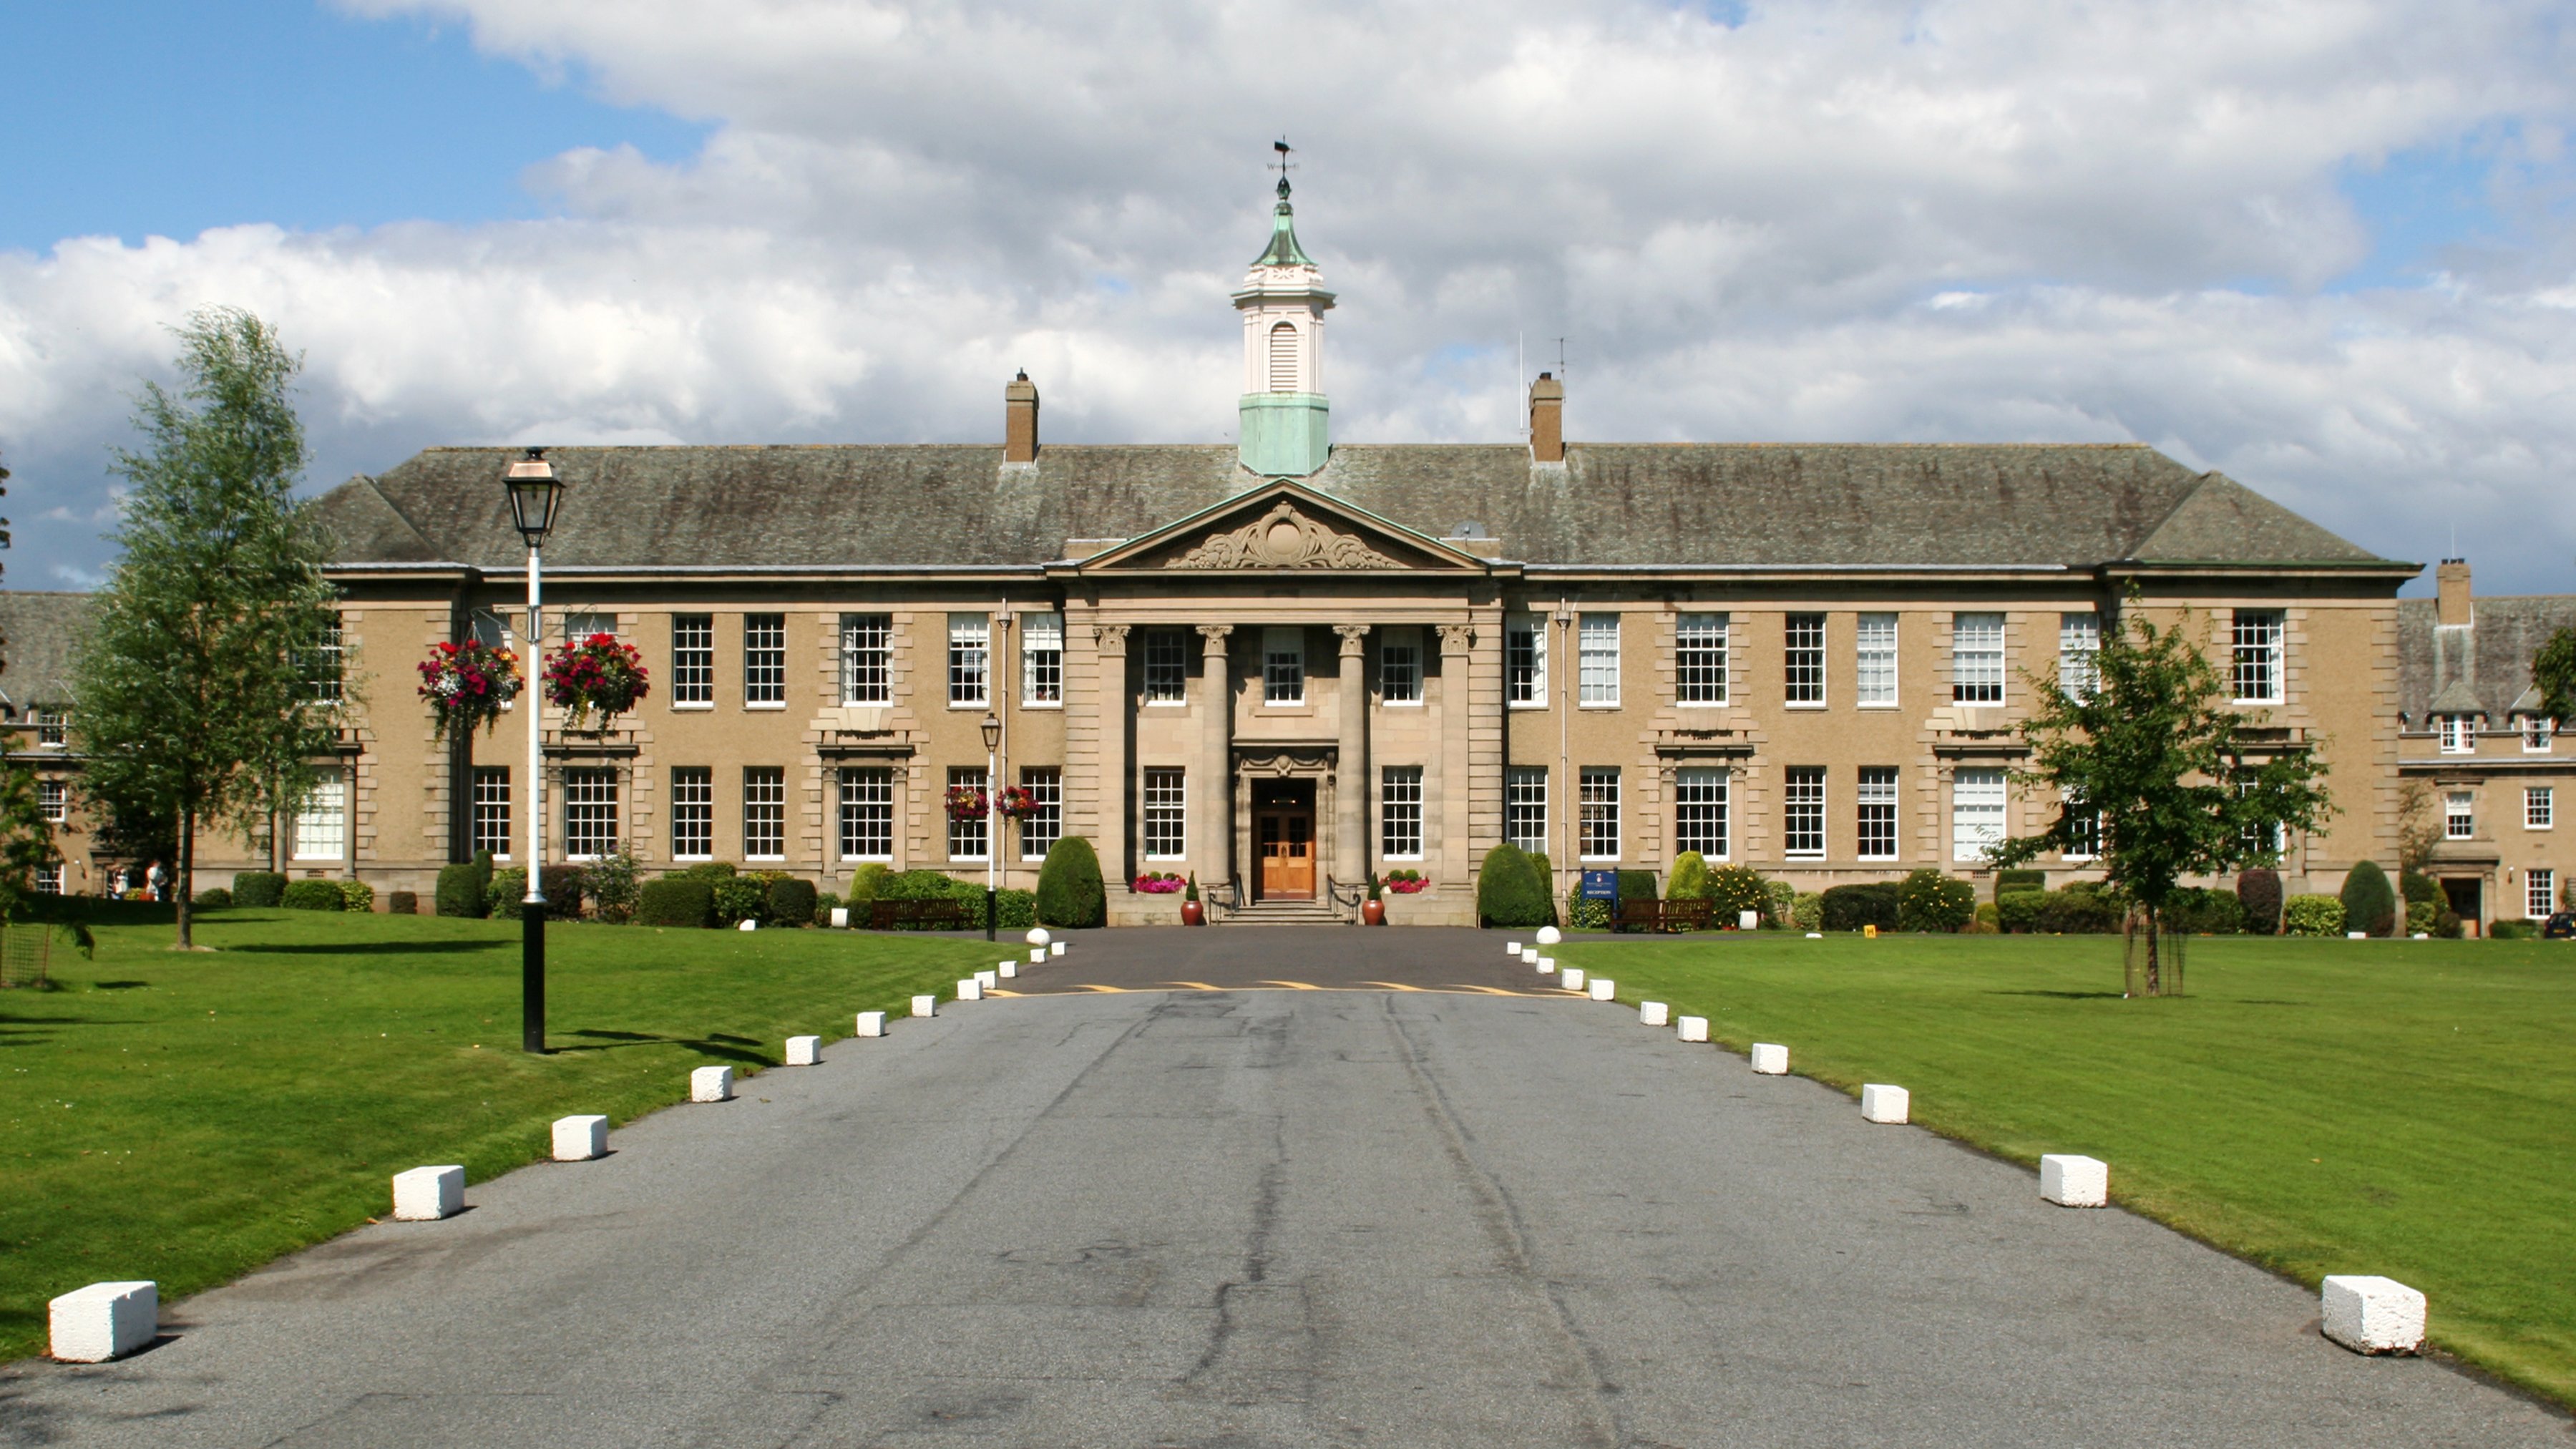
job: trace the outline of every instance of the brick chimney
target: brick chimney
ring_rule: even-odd
[[[1038,391],[1023,369],[1005,388],[1006,406],[1005,463],[1034,463],[1038,449],[1039,397]]]
[[[1563,463],[1565,456],[1562,423],[1564,385],[1544,370],[1531,387],[1529,397],[1529,429],[1532,460],[1541,463]]]
[[[2451,558],[2440,561],[2436,571],[2437,593],[2437,624],[2445,626],[2464,626],[2473,623],[2471,569],[2464,559]]]

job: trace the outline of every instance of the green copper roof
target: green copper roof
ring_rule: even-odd
[[[1312,266],[1316,265],[1302,250],[1294,234],[1289,184],[1284,175],[1278,183],[1273,235],[1265,252],[1255,259],[1254,266]]]

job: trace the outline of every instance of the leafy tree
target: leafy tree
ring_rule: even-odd
[[[2437,806],[2435,786],[2431,780],[2416,775],[2400,780],[2397,833],[2401,874],[2419,872],[2430,860],[2444,836],[2445,825]]]
[[[2576,721],[2576,628],[2558,630],[2535,655],[2531,669],[2533,682],[2542,694],[2542,710],[2556,721]]]
[[[2039,704],[2022,729],[2033,763],[2014,772],[2017,782],[2054,790],[2066,803],[2046,831],[1999,842],[1991,857],[1998,866],[2022,866],[2048,851],[2075,853],[2092,847],[2098,817],[2098,848],[2108,887],[2143,910],[2147,926],[2146,991],[2163,993],[2156,931],[2179,878],[2276,864],[2288,832],[2313,830],[2333,808],[2322,782],[2326,767],[2312,750],[2285,750],[2257,763],[2247,758],[2237,732],[2266,718],[2230,707],[2220,674],[2198,644],[2197,616],[2187,609],[2173,626],[2161,630],[2146,617],[2133,588],[2114,628],[2105,632],[2091,686],[2079,698],[2053,677],[2031,679]]]
[[[111,813],[172,819],[178,828],[177,948],[192,947],[193,843],[201,825],[219,822],[251,834],[270,812],[310,792],[313,760],[336,743],[338,703],[317,697],[312,666],[336,628],[335,594],[321,572],[328,546],[306,507],[291,497],[307,457],[302,430],[286,394],[300,363],[258,317],[220,307],[197,312],[178,330],[183,387],[175,393],[147,381],[138,399],[135,423],[147,446],[116,454],[115,470],[131,483],[113,539],[123,550],[99,599],[96,627],[76,663],[75,704],[90,757],[87,786]]]

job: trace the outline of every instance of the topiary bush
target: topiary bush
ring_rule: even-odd
[[[1999,869],[1995,874],[1994,896],[1998,903],[2005,894],[2017,891],[2044,891],[2046,887],[2046,873],[2044,869],[2026,868]]]
[[[1506,841],[1490,849],[1479,868],[1477,879],[1477,913],[1483,925],[1497,927],[1531,927],[1554,923],[1554,914],[1546,885],[1536,874],[1527,854]]]
[[[770,882],[767,892],[764,925],[780,927],[809,927],[814,923],[817,906],[817,890],[812,882],[794,877],[782,877]]]
[[[1823,922],[1823,899],[1821,894],[1810,892],[1797,892],[1794,897],[1791,917],[1794,927],[1801,931],[1821,931]]]
[[[1675,900],[1706,899],[1710,871],[1704,856],[1699,851],[1684,851],[1676,857],[1666,887],[1666,897]]]
[[[2036,928],[2042,934],[2105,934],[2117,932],[2121,928],[2123,909],[2117,899],[2102,892],[2095,883],[2079,882],[2046,894],[2040,907]]]
[[[2375,937],[2383,937],[2393,933],[2398,918],[2396,893],[2384,871],[2374,861],[2362,860],[2350,870],[2339,894],[2345,910],[2345,931],[2362,930]]]
[[[233,894],[228,888],[214,887],[197,893],[192,899],[192,906],[199,910],[228,908],[234,904]]]
[[[347,907],[347,897],[336,880],[308,880],[292,881],[285,886],[278,903],[288,909],[310,911],[344,911]]]
[[[2001,892],[1995,900],[1999,928],[2009,934],[2027,934],[2039,931],[2042,912],[2047,900],[2046,891],[2023,888]]]
[[[853,874],[844,904],[851,908],[854,920],[866,916],[865,908],[875,900],[878,885],[890,871],[885,864],[870,863],[859,867]]]
[[[1956,932],[1974,919],[1976,903],[1973,887],[1967,882],[1930,867],[1911,872],[1899,888],[1899,928],[1906,931]]]
[[[344,895],[344,909],[355,912],[373,912],[376,894],[371,885],[361,880],[353,879],[344,879],[335,883]]]
[[[396,915],[416,915],[418,911],[418,897],[415,891],[397,890],[388,893],[386,897],[388,913]]]
[[[1093,846],[1085,837],[1070,835],[1060,837],[1050,849],[1041,868],[1036,896],[1037,922],[1051,927],[1090,928],[1105,924],[1106,891],[1099,861]]]
[[[1895,930],[1899,918],[1898,887],[1894,882],[1874,882],[1834,886],[1821,893],[1821,929],[1830,932],[1856,932],[1873,925],[1883,931]]]
[[[1766,881],[1759,872],[1747,866],[1730,864],[1717,867],[1709,872],[1706,898],[1711,902],[1713,923],[1731,929],[1738,925],[1741,912],[1748,910],[1766,914],[1773,908]]]
[[[640,925],[662,927],[711,928],[715,920],[714,892],[707,880],[666,876],[646,883],[639,888],[634,920]]]
[[[2278,873],[2270,868],[2255,868],[2239,872],[2236,883],[2236,892],[2243,910],[2244,929],[2253,934],[2269,935],[2278,933],[2281,928],[2283,893]]]
[[[280,872],[253,871],[239,873],[234,877],[232,892],[235,903],[243,907],[272,908],[280,905],[289,879]]]
[[[2339,937],[2346,933],[2344,904],[2338,896],[2321,894],[2302,894],[2292,896],[2285,902],[2282,915],[2284,934],[2302,937]]]
[[[434,896],[434,912],[441,917],[480,918],[488,914],[485,875],[489,870],[488,861],[483,864],[456,863],[443,866],[439,871]]]

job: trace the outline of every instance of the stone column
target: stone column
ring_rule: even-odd
[[[1201,758],[1190,794],[1196,825],[1191,857],[1204,889],[1231,878],[1232,812],[1231,726],[1233,706],[1229,646],[1232,625],[1198,625],[1203,645],[1201,705],[1203,709]]]
[[[1337,880],[1352,883],[1364,881],[1370,856],[1367,843],[1368,803],[1374,793],[1367,752],[1367,696],[1365,680],[1365,648],[1370,625],[1334,625],[1334,630],[1340,641],[1338,699],[1338,763],[1336,771],[1336,846],[1332,872]]]
[[[1447,880],[1472,879],[1479,862],[1471,853],[1471,807],[1475,801],[1471,763],[1471,731],[1475,716],[1471,674],[1471,653],[1476,631],[1467,623],[1437,624],[1441,650],[1441,686],[1438,753],[1440,762],[1439,837],[1432,855],[1439,878]]]
[[[1096,776],[1091,785],[1096,802],[1095,839],[1102,869],[1114,893],[1133,878],[1133,864],[1128,855],[1128,830],[1133,773],[1128,756],[1128,735],[1131,698],[1127,685],[1126,652],[1130,625],[1105,624],[1094,626],[1096,685]]]

